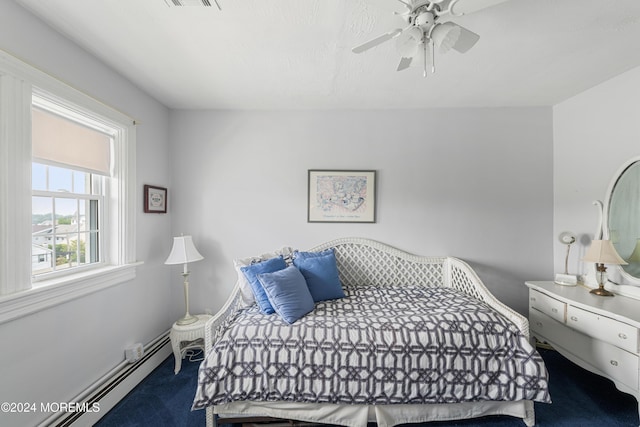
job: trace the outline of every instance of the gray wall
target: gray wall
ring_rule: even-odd
[[[614,177],[628,160],[640,155],[640,68],[635,68],[557,105],[553,109],[554,133],[554,237],[566,230],[578,233],[578,244],[571,248],[569,273],[584,274],[588,266],[580,261],[596,231],[599,217],[597,209],[591,204],[595,200],[605,201],[607,191]],[[555,269],[559,272],[564,269],[565,248],[554,239]],[[612,274],[616,267],[609,267]]]
[[[137,342],[147,343],[168,329],[183,310],[179,273],[175,271],[176,287],[170,282],[172,269],[162,264],[171,247],[170,215],[149,215],[142,212],[142,194],[137,199],[137,258],[145,264],[139,267],[136,279],[0,325],[0,401],[19,402],[67,402],[124,360],[124,346]],[[144,182],[167,187],[170,183],[170,166],[168,152],[168,110],[83,50],[46,26],[12,1],[0,1],[0,48],[51,74],[100,100],[134,117],[142,123],[137,129],[137,188],[141,193]],[[48,414],[37,412],[21,414],[0,414],[0,426],[28,426],[46,418]]]
[[[528,311],[524,280],[552,278],[552,112],[550,108],[449,109],[394,111],[233,112],[225,111],[172,111],[169,125],[172,164],[174,171],[171,199],[173,208],[172,227],[175,233],[191,234],[206,260],[190,265],[194,312],[218,309],[236,282],[232,259],[259,254],[286,245],[304,249],[337,237],[356,236],[372,238],[420,255],[452,255],[468,261],[498,298],[523,314]],[[378,171],[378,220],[376,224],[312,224],[306,223],[307,169],[374,169]]]

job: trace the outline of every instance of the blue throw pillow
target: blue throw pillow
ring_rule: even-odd
[[[334,253],[334,248],[330,248],[319,252],[305,252],[296,250],[293,254],[293,258],[303,259],[315,257],[319,257]]]
[[[298,257],[294,258],[294,265],[300,270],[306,281],[310,292],[315,302],[326,300],[342,298],[345,296],[338,274],[335,255],[332,249],[331,251],[318,256]]]
[[[290,325],[314,309],[314,301],[307,286],[305,279],[299,270],[294,266],[289,266],[282,270],[270,273],[257,274],[257,276],[268,297],[271,304],[275,310],[282,318],[286,322]]]
[[[250,265],[241,267],[240,269],[247,279],[250,285],[257,303],[262,313],[267,314],[273,314],[275,311],[270,303],[267,295],[257,277],[258,274],[274,272],[286,268],[287,266],[283,258],[280,256]]]

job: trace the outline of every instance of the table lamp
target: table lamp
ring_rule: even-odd
[[[590,293],[600,296],[613,296],[613,293],[604,289],[604,283],[606,279],[606,268],[605,264],[622,265],[628,264],[617,253],[610,240],[593,240],[591,245],[587,252],[583,258],[583,261],[596,263],[596,269],[598,273],[598,277],[599,287],[590,291]]]
[[[173,247],[165,263],[166,265],[183,264],[183,271],[182,275],[184,279],[183,283],[184,287],[184,292],[186,311],[185,316],[176,322],[179,325],[187,325],[195,322],[199,319],[196,316],[192,316],[189,312],[189,287],[188,278],[189,274],[188,267],[188,263],[198,261],[203,259],[203,257],[195,247],[192,240],[192,236],[183,236],[174,237]]]
[[[559,242],[567,246],[565,260],[565,268],[563,274],[557,273],[555,277],[555,283],[560,285],[564,285],[573,286],[577,285],[577,275],[570,275],[568,271],[568,266],[570,250],[572,244],[576,242],[577,239],[575,234],[571,232],[564,232],[559,235]]]

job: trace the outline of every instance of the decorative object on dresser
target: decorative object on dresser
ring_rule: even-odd
[[[548,343],[563,356],[585,369],[610,379],[620,391],[631,394],[640,402],[640,356],[639,341],[640,319],[640,301],[624,296],[608,299],[599,298],[589,292],[589,288],[582,286],[571,287],[559,286],[552,282],[526,282],[529,292],[529,321],[532,340]]]
[[[609,291],[604,288],[604,285],[607,280],[605,264],[620,265],[626,265],[627,263],[617,253],[610,240],[593,240],[583,259],[586,262],[592,262],[596,264],[596,268],[598,275],[598,281],[599,287],[590,291],[590,293],[600,296],[612,296],[615,294]]]
[[[240,260],[238,279],[230,298],[205,327],[205,359],[200,366],[199,379],[193,409],[207,408],[207,426],[230,422],[229,417],[266,417],[359,427],[375,421],[379,427],[440,420],[462,419],[497,414],[519,417],[530,427],[535,423],[533,402],[550,402],[547,372],[543,360],[529,342],[529,327],[526,319],[499,301],[492,295],[469,265],[457,258],[417,256],[368,239],[344,238],[325,243],[305,252],[288,248],[274,253]],[[295,286],[311,294],[312,304],[288,320],[277,307],[276,288],[288,292]],[[298,268],[304,277],[282,283],[271,269],[274,264],[289,279],[289,269]],[[275,312],[269,313],[249,271],[254,272]]]
[[[192,316],[189,312],[189,286],[188,277],[190,273],[188,270],[188,263],[198,261],[203,259],[203,257],[198,251],[193,243],[192,236],[186,236],[182,235],[178,237],[174,237],[173,247],[165,263],[168,265],[183,264],[183,282],[186,313],[184,317],[175,322],[179,325],[187,325],[198,321],[198,317]]]
[[[560,285],[573,286],[577,285],[577,275],[570,275],[568,271],[568,263],[571,245],[576,242],[576,235],[571,232],[562,232],[559,236],[559,242],[567,246],[565,258],[565,265],[564,274],[557,273],[555,277],[555,283]]]

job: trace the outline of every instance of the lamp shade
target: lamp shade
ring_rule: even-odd
[[[583,258],[583,261],[596,263],[599,264],[604,264],[625,265],[628,263],[618,255],[610,240],[593,240],[591,245]]]
[[[180,236],[178,237],[174,237],[173,247],[168,257],[165,262],[165,264],[184,264],[201,260],[204,258],[198,251],[194,245],[192,240],[192,236]]]

